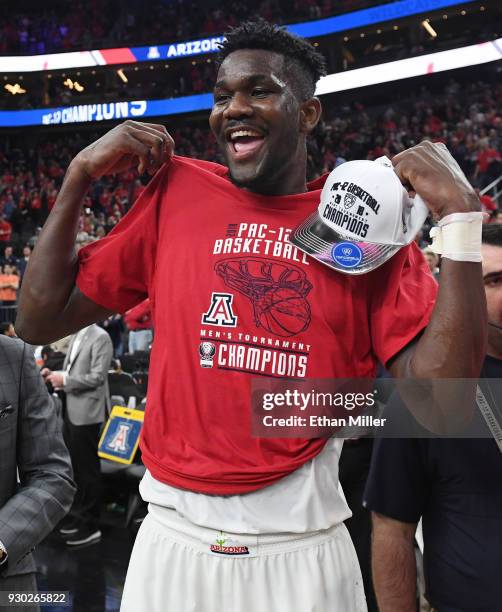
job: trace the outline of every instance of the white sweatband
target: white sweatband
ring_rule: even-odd
[[[485,213],[481,212],[470,212],[468,213],[454,213],[446,216],[439,221],[438,226],[431,229],[430,235],[433,240],[430,248],[434,252],[454,261],[473,262],[481,262],[481,232],[483,220]]]

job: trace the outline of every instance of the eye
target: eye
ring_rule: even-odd
[[[269,90],[262,88],[254,88],[252,92],[252,96],[256,98],[264,98],[268,96],[271,92]]]
[[[229,100],[231,96],[228,94],[219,93],[214,95],[214,100],[215,104],[221,104],[225,103]]]
[[[486,280],[485,281],[485,286],[488,287],[493,287],[491,288],[502,286],[502,275],[499,275]]]

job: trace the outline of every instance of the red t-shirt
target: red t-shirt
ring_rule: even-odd
[[[290,231],[317,207],[324,178],[311,185],[311,192],[288,196],[266,197],[237,188],[226,177],[226,168],[209,162],[177,157],[159,171],[127,215],[109,235],[79,251],[80,266],[77,281],[80,290],[97,304],[121,313],[150,296],[155,337],[151,357],[147,406],[141,444],[143,460],[155,479],[177,487],[213,494],[237,494],[259,489],[292,472],[321,451],[327,439],[260,439],[251,437],[250,386],[253,376],[336,378],[374,377],[377,360],[384,363],[410,342],[429,320],[437,287],[417,246],[410,245],[373,273],[355,277],[336,272],[305,256],[286,240]],[[214,355],[204,355],[212,367],[202,367],[202,342],[214,344]]]
[[[482,195],[481,194],[479,198],[484,210],[484,211],[493,212],[491,211],[497,210],[497,205],[494,199],[486,194]]]
[[[0,222],[0,241],[8,242],[11,240],[12,232],[12,226],[8,221],[4,220]]]
[[[488,149],[480,151],[478,154],[478,161],[480,172],[485,173],[488,169],[489,165],[494,161],[497,161],[501,159],[501,155],[497,150],[492,148],[488,148]]]
[[[152,328],[150,305],[149,299],[147,299],[142,302],[125,313],[124,317],[124,321],[129,330],[133,331],[142,330],[147,330]]]

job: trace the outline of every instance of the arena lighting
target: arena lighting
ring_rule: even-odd
[[[75,89],[76,91],[80,93],[80,92],[84,91],[84,87],[77,82],[78,81],[73,81],[69,78],[68,78],[62,83],[71,90]]]
[[[169,44],[138,47],[106,49],[30,56],[8,56],[0,57],[0,73],[17,72],[27,72],[51,70],[61,70],[71,68],[122,64],[179,58],[217,52],[219,43],[224,39],[220,36]],[[377,6],[327,18],[286,26],[289,31],[307,38],[314,38],[348,30],[370,26],[375,24],[398,19],[458,5],[471,3],[477,0],[399,0]]]
[[[319,80],[315,94],[322,95],[403,79],[419,76],[491,62],[502,59],[502,38],[493,41],[386,63],[329,75]],[[117,120],[132,118],[140,120],[145,117],[157,117],[209,110],[213,102],[213,94],[208,93],[169,99],[86,104],[67,107],[14,111],[0,111],[0,128],[34,125],[50,125]]]
[[[502,37],[497,40],[419,56],[328,75],[320,79],[317,85],[316,94],[321,95],[414,77],[486,63],[502,59]]]
[[[425,20],[421,22],[421,24],[428,33],[434,38],[438,37],[437,36],[437,33],[427,20]]]
[[[121,80],[125,83],[129,82],[128,81],[128,79],[123,70],[124,69],[118,69],[117,72],[117,74]]]
[[[21,87],[17,82],[15,85],[7,84],[3,87],[13,95],[26,93],[26,90]]]

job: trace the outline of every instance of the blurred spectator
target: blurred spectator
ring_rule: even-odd
[[[12,338],[16,337],[16,334],[14,328],[13,323],[9,322],[4,322],[0,323],[0,335],[4,335]]]
[[[498,210],[494,212],[494,214],[492,218],[492,223],[497,224],[502,224],[502,210]]]
[[[53,346],[43,346],[41,352],[41,360],[42,358],[41,368],[47,368],[51,370],[61,370],[63,366],[65,354],[59,351],[54,350]]]
[[[502,563],[502,489],[497,483],[502,483],[502,456],[496,440],[486,425],[480,411],[475,410],[473,420],[480,428],[479,439],[379,438],[375,442],[372,464],[365,493],[365,505],[373,511],[374,526],[373,541],[373,564],[375,588],[380,610],[403,610],[416,610],[416,565],[413,542],[418,521],[422,517],[423,529],[426,597],[436,611],[494,611],[500,608],[502,592],[499,570]],[[502,379],[502,226],[483,226],[482,262],[489,321],[488,350],[482,373],[483,378]],[[407,415],[406,408],[396,396],[387,410]],[[494,411],[493,399],[500,397],[498,382],[487,395]]]
[[[23,247],[23,250],[22,257],[19,261],[17,266],[20,273],[21,279],[23,277],[31,255],[32,249],[27,245]]]
[[[497,210],[497,205],[495,201],[492,197],[487,194],[481,195],[479,187],[475,187],[476,194],[478,195],[484,211],[490,213]]]
[[[101,325],[108,333],[112,341],[114,352],[114,357],[119,358],[123,353],[123,335],[125,331],[125,327],[122,316],[119,314],[115,314],[106,319]]]
[[[489,142],[485,139],[479,143],[479,151],[477,155],[477,163],[474,176],[477,181],[483,183],[489,183],[502,174],[502,167],[501,162],[502,158],[499,151],[489,145]]]
[[[439,256],[433,251],[429,248],[423,248],[422,251],[424,255],[427,262],[429,268],[434,278],[439,279]]]
[[[6,219],[5,215],[0,215],[0,242],[10,242],[12,235],[12,224]]]
[[[98,526],[101,496],[101,479],[99,458],[97,452],[99,433],[107,411],[110,407],[107,374],[113,351],[111,340],[106,332],[96,325],[91,325],[73,335],[63,366],[63,371],[53,371],[48,368],[42,370],[45,381],[51,384],[55,390],[64,390],[66,399],[65,422],[65,438],[70,452],[77,492],[69,518],[60,529],[60,533],[65,537],[67,546],[95,543],[101,539],[101,532]]]
[[[6,246],[4,250],[4,254],[2,258],[0,258],[0,266],[4,266],[6,263],[12,267],[19,269],[19,265],[20,261],[14,254],[13,247],[11,246]]]
[[[4,265],[2,274],[0,272],[0,303],[4,306],[14,306],[17,302],[17,293],[19,286],[19,278],[17,274],[15,274],[15,269],[9,265]]]
[[[128,352],[132,354],[137,351],[148,351],[153,339],[152,328],[152,323],[149,298],[147,299],[125,313],[124,318],[125,323],[129,331]]]

